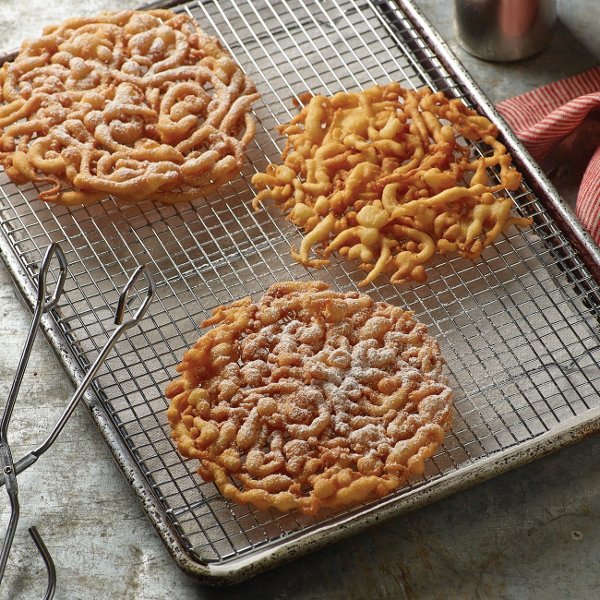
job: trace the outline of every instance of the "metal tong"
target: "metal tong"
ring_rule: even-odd
[[[18,493],[17,475],[32,465],[49,449],[60,433],[101,366],[121,335],[127,330],[139,323],[144,315],[155,291],[155,283],[150,273],[144,270],[144,266],[138,267],[125,285],[117,303],[114,322],[118,326],[111,335],[73,394],[60,417],[42,444],[14,463],[8,439],[8,427],[37,332],[43,315],[55,307],[62,293],[67,273],[67,262],[63,252],[58,244],[54,243],[47,248],[38,276],[37,299],[33,317],[26,341],[0,422],[0,486],[6,485],[11,511],[8,526],[0,554],[0,585],[3,578],[8,558],[16,530],[20,512]],[[48,577],[48,584],[44,599],[49,600],[53,598],[56,586],[56,571],[51,556],[35,526],[28,530],[46,566]],[[147,285],[146,295],[133,317],[123,322],[129,294],[143,272]],[[53,293],[48,293],[47,278],[53,258],[58,261],[59,272]]]

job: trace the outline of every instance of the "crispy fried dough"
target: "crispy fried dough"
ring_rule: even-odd
[[[302,109],[291,121],[281,126],[280,131],[287,138],[280,165],[270,164],[265,172],[254,175],[252,182],[259,191],[254,202],[255,208],[266,199],[273,199],[305,233],[299,249],[293,249],[293,256],[304,266],[323,267],[334,250],[357,262],[368,274],[362,284],[370,283],[383,273],[389,274],[390,282],[422,281],[426,278],[425,266],[436,253],[456,253],[475,260],[509,225],[529,226],[530,220],[511,216],[512,198],[499,192],[518,189],[522,177],[511,165],[511,156],[497,139],[498,129],[487,119],[466,106],[460,99],[451,99],[427,89],[416,91],[406,89],[396,82],[355,92],[339,93],[331,97],[307,94],[301,95]],[[478,158],[465,140],[481,143],[485,151]],[[499,182],[489,182],[491,168],[499,170]]]
[[[253,84],[215,38],[205,34],[190,17],[165,10],[106,12],[91,18],[74,18],[45,29],[41,38],[23,43],[16,59],[0,68],[0,159],[9,177],[16,183],[33,182],[53,185],[39,194],[41,200],[67,205],[92,203],[109,194],[133,202],[149,199],[169,203],[190,200],[233,178],[242,166],[243,152],[255,133],[255,122],[248,110],[258,96]]]
[[[203,326],[214,325],[185,355],[177,370],[181,375],[167,386],[166,394],[170,401],[168,417],[180,454],[200,461],[199,473],[205,480],[214,482],[225,497],[240,503],[250,503],[261,509],[274,507],[283,512],[296,509],[305,514],[315,514],[323,507],[340,508],[383,496],[403,485],[411,474],[423,473],[425,460],[433,455],[452,424],[452,393],[442,374],[443,363],[438,344],[409,312],[358,293],[335,293],[323,283],[290,282],[273,285],[257,304],[248,298],[217,308]]]

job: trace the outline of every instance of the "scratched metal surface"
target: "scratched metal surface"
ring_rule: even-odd
[[[598,516],[600,481],[592,467],[600,457],[599,441],[589,440],[554,456],[373,530],[248,582],[243,588],[245,597],[300,598],[505,597],[589,597],[600,582],[593,561],[599,555]],[[176,588],[180,598],[240,598],[242,587],[219,590],[202,589],[182,576],[173,566],[115,468],[98,434],[81,409],[43,465],[30,471],[22,484],[22,496],[31,499],[21,526],[19,541],[1,598],[38,597],[44,582],[35,579],[43,574],[24,534],[27,525],[38,524],[59,565],[59,594],[60,598],[82,598],[88,595],[125,598],[164,598]],[[14,421],[19,447],[27,446],[46,421],[56,415],[70,387],[50,350],[41,342],[36,348],[30,372],[36,373],[21,394],[27,409]],[[0,354],[0,396],[5,397],[13,365],[28,321],[26,311],[15,302],[4,270],[0,282],[1,339],[6,339]],[[560,49],[555,49],[556,62],[565,70],[576,66],[560,62]],[[503,68],[483,64],[476,66],[484,73]],[[497,98],[511,95],[511,87],[507,86]],[[574,41],[565,34],[564,43]]]

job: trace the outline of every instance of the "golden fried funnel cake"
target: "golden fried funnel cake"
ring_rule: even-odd
[[[397,82],[354,92],[341,92],[331,96],[302,94],[300,112],[278,130],[287,137],[281,164],[269,164],[265,172],[255,174],[251,181],[259,191],[254,201],[255,207],[268,198],[283,208],[288,218],[305,232],[302,243],[291,253],[302,265],[322,267],[334,251],[358,263],[367,274],[361,285],[371,283],[382,274],[388,274],[392,283],[426,280],[426,266],[436,254],[456,253],[475,260],[510,225],[529,226],[531,220],[510,215],[514,200],[504,191],[519,189],[521,179],[506,148],[499,140],[496,126],[461,101],[427,89],[415,91],[404,88]],[[479,143],[485,154],[477,154],[467,141]],[[490,181],[491,169],[497,169],[499,181]]]
[[[199,473],[205,480],[214,482],[225,497],[240,503],[250,503],[263,510],[273,506],[282,512],[296,509],[305,514],[314,514],[322,507],[339,508],[383,496],[405,483],[409,475],[423,473],[425,460],[433,455],[452,424],[452,393],[442,374],[442,360],[437,342],[427,334],[426,326],[415,321],[411,313],[358,293],[336,293],[323,283],[289,282],[273,285],[258,303],[246,298],[216,309],[204,325],[215,325],[186,353],[177,369],[181,376],[169,384],[165,394],[171,399],[168,417],[180,454],[200,461]]]
[[[91,18],[72,18],[57,26],[47,27],[40,39],[24,42],[15,60],[4,64],[0,70],[0,159],[9,177],[16,183],[30,181],[53,186],[38,195],[41,200],[67,205],[92,203],[109,194],[133,202],[149,199],[169,203],[191,200],[235,177],[241,167],[245,148],[255,134],[255,122],[248,109],[258,96],[253,84],[215,38],[205,34],[190,17],[165,10],[106,12]]]

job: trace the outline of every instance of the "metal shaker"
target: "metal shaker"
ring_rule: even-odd
[[[470,54],[483,59],[494,61],[513,61],[531,56],[541,51],[549,42],[556,19],[556,0],[455,0],[455,13],[454,18],[455,32],[459,42]]]

